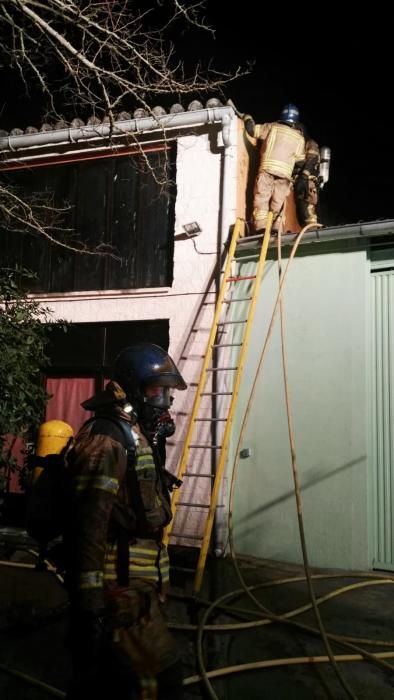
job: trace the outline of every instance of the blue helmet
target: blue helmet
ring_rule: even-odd
[[[148,342],[140,342],[122,350],[115,360],[114,373],[114,378],[125,391],[129,399],[141,399],[144,388],[147,384],[184,390],[187,386],[175,364],[166,351],[159,346]]]
[[[300,114],[298,109],[296,105],[290,103],[283,108],[280,117],[280,121],[290,124],[295,124],[299,122]]]

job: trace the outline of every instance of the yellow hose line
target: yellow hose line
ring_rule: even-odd
[[[25,563],[21,562],[14,562],[6,560],[0,560],[0,565],[5,566],[20,568],[36,569],[36,565],[34,564]]]
[[[367,581],[349,585],[333,591],[317,599],[317,604],[320,604],[349,591],[374,585],[381,585],[394,584],[394,581],[381,580],[379,579],[375,581]],[[256,620],[243,623],[225,624],[214,626],[205,626],[204,630],[219,630],[223,631],[230,630],[245,629],[268,625],[273,623],[273,620],[265,618],[264,619]],[[282,614],[278,614],[278,618],[285,620],[290,619],[305,612],[310,610],[312,607],[312,602],[305,605]]]
[[[37,570],[35,564],[31,564],[26,562],[14,562],[6,560],[0,560],[0,566],[6,566],[19,568],[23,568],[33,570]],[[45,559],[44,558],[43,562],[46,566],[46,570],[54,575],[63,586],[64,584],[64,578],[59,574],[57,570],[49,560]],[[28,550],[29,553],[38,558],[39,557],[38,553],[33,550]]]
[[[281,350],[283,377],[288,433],[295,498],[297,509],[297,517],[299,533],[304,569],[307,579],[308,591],[316,621],[318,627],[326,650],[338,679],[348,696],[353,700],[357,700],[356,696],[351,689],[338,666],[320,613],[320,609],[317,602],[309,564],[308,548],[307,548],[303,515],[303,507],[297,458],[294,427],[290,399],[290,394],[288,380],[287,360],[285,334],[285,329],[283,307],[283,297],[281,297],[279,303]],[[281,232],[279,229],[278,236],[278,261],[279,283],[282,275],[281,256]]]
[[[385,647],[391,648],[394,647],[394,640],[390,641],[385,641],[358,637],[330,634],[330,638],[336,641],[342,641],[357,644],[365,644],[370,646]],[[194,632],[198,629],[198,625],[175,623],[166,623],[169,629],[188,632]],[[204,631],[208,631],[220,633],[227,630],[223,630],[221,625],[204,625]],[[240,626],[236,629],[242,629]],[[374,655],[378,657],[378,654]]]
[[[204,630],[216,630],[221,631],[254,628],[271,624],[275,621],[265,618],[264,619],[256,620],[243,623],[226,624],[218,625],[208,625],[204,626]],[[351,590],[372,585],[390,584],[394,584],[394,581],[384,581],[379,580],[370,582],[372,581],[363,582],[338,589],[327,594],[317,599],[317,603],[320,604]],[[290,619],[307,611],[312,608],[312,604],[310,603],[283,614],[279,614],[278,617],[282,619]]]
[[[203,540],[201,546],[196,572],[193,584],[193,592],[197,593],[201,588],[216,510],[218,500],[223,477],[227,462],[227,457],[232,431],[232,425],[235,412],[246,358],[259,291],[265,265],[273,218],[273,214],[269,211],[260,255],[255,274],[255,278],[251,292],[251,301],[249,307],[241,346],[237,361],[237,370],[235,374],[231,400],[226,419],[224,432],[221,440],[222,444],[212,488],[208,515],[205,524]]]
[[[290,665],[327,663],[331,662],[328,656],[308,656],[304,657],[295,657],[267,660],[231,666],[206,672],[206,676],[210,679],[217,678],[228,675],[241,672],[265,668],[270,668]],[[335,660],[339,662],[347,662],[364,661],[364,658],[358,654],[347,654],[343,655],[335,655]],[[203,677],[199,675],[194,675],[183,680],[183,685],[188,686],[202,681]],[[394,658],[394,651],[392,652],[382,652],[375,655],[378,659],[389,659]]]
[[[15,677],[24,681],[35,687],[39,688],[48,694],[58,698],[66,698],[66,693],[50,685],[36,679],[24,673],[0,663],[0,670],[6,673],[11,676]]]
[[[234,566],[239,579],[247,594],[266,615],[269,611],[255,598],[247,586],[237,562],[233,539],[232,516],[236,476],[239,460],[240,446],[244,436],[245,430],[256,389],[257,381],[259,377],[266,351],[272,332],[277,311],[281,304],[283,288],[288,271],[302,237],[307,229],[311,227],[306,225],[298,235],[292,249],[283,274],[281,274],[278,293],[275,302],[271,318],[249,397],[241,424],[237,444],[235,449],[231,480],[229,503],[229,543]],[[303,546],[303,557],[306,577],[308,581],[312,604],[320,632],[329,658],[340,682],[349,697],[355,700],[356,697],[337,666],[336,660],[330,645],[329,638],[322,622],[312,586],[310,571],[305,546]],[[217,697],[206,678],[205,683],[211,697]],[[297,498],[297,474],[293,460],[292,465],[295,478],[295,494]],[[199,663],[201,671],[205,675],[205,671],[201,652],[199,653]],[[303,537],[301,516],[299,513],[299,521],[301,542]],[[273,619],[280,621],[280,616],[272,615]],[[299,499],[297,499],[297,507],[299,512]],[[372,656],[365,652],[365,656]],[[382,660],[382,664],[387,663]]]
[[[204,631],[221,632],[251,629],[272,624],[277,621],[265,618],[257,620],[241,623],[237,623],[210,625],[204,625]],[[377,585],[394,584],[394,580],[385,580],[377,579],[375,580],[362,582],[343,587],[335,590],[317,599],[316,603],[320,604],[349,591],[370,586]],[[330,632],[330,637],[335,640],[352,641],[350,642],[369,644],[379,646],[383,646],[394,647],[394,641],[384,641],[338,635]],[[278,616],[281,620],[290,619],[311,609],[312,603],[292,610]],[[178,625],[175,623],[170,625],[172,629],[179,629],[192,631],[198,629],[198,625]]]
[[[61,584],[62,585],[64,585],[64,579],[62,575],[58,573],[57,568],[47,559],[43,559],[43,562],[46,566],[48,571],[54,574],[57,579]],[[29,548],[28,552],[37,558],[39,558],[39,553],[34,550],[30,549]]]

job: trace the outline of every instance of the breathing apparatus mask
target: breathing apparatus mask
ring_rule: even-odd
[[[158,439],[172,436],[175,430],[175,425],[169,413],[169,409],[173,401],[171,394],[174,389],[185,390],[187,386],[173,360],[163,348],[151,343],[138,343],[123,350],[115,360],[114,378],[125,391],[140,424],[143,430],[156,444]]]
[[[170,393],[172,387],[164,386],[149,386],[149,384],[143,392],[144,399],[141,412],[140,421],[144,430],[149,433],[155,444],[159,438],[166,438],[172,436],[175,431],[175,424],[169,412],[173,399]]]

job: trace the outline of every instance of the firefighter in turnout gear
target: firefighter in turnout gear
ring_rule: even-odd
[[[275,123],[256,124],[250,115],[244,115],[243,119],[247,133],[261,142],[260,162],[254,188],[253,213],[253,220],[255,231],[258,232],[265,229],[268,212],[273,212],[273,230],[279,230],[281,222],[285,200],[290,191],[292,180],[292,175],[295,165],[301,167],[305,158],[305,143],[302,126],[299,121],[299,111],[295,105],[287,105],[282,111],[280,119]]]
[[[297,217],[299,224],[303,227],[308,224],[318,223],[317,211],[318,195],[320,187],[320,153],[318,145],[314,140],[310,139],[306,142],[305,153],[305,161],[301,168],[295,167],[294,176],[294,191]]]
[[[182,672],[175,642],[167,627],[162,609],[165,592],[169,579],[169,562],[166,549],[162,544],[163,529],[171,519],[169,490],[180,483],[164,468],[165,438],[173,434],[175,427],[169,413],[173,389],[184,390],[186,385],[171,357],[159,346],[149,343],[138,343],[123,350],[115,361],[114,377],[104,390],[82,404],[84,408],[96,414],[81,427],[69,459],[72,489],[72,501],[65,539],[67,558],[67,584],[71,606],[71,615],[68,642],[72,657],[73,673],[67,699],[74,700],[85,698],[126,700],[176,700],[182,697]]]

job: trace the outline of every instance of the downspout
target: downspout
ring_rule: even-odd
[[[222,122],[223,156],[222,183],[220,206],[221,214],[218,247],[219,259],[222,255],[228,238],[230,227],[233,222],[231,219],[231,212],[235,207],[232,188],[229,183],[229,166],[231,154],[231,130],[234,113],[232,109],[223,113],[221,121]],[[215,556],[219,557],[224,554],[224,544],[226,540],[226,530],[227,524],[226,509],[220,507],[216,509],[214,524],[214,538],[213,547]],[[224,481],[222,480],[221,488],[222,492],[219,502],[224,502],[223,493]],[[220,366],[220,357],[217,356],[217,365]],[[216,414],[220,413],[216,404],[215,409]],[[224,377],[218,381],[224,382]]]

